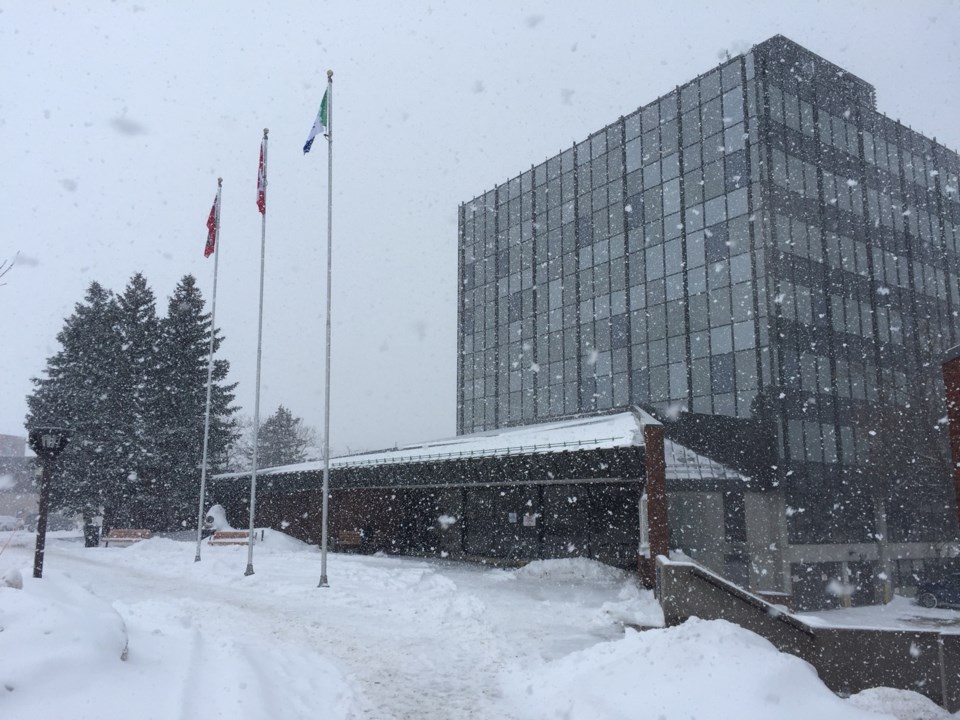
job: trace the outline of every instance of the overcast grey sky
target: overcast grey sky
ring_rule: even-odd
[[[598,2],[594,3],[446,2],[179,2],[139,0],[132,2],[0,2],[0,132],[4,170],[0,174],[0,258],[21,257],[0,291],[0,433],[22,434],[30,382],[57,348],[55,335],[92,280],[120,292],[133,272],[143,271],[157,295],[160,314],[180,276],[195,274],[209,299],[214,262],[202,258],[207,214],[220,176],[224,178],[218,319],[243,412],[253,414],[260,227],[254,196],[261,129],[270,128],[262,406],[265,415],[282,403],[316,427],[322,426],[327,143],[318,142],[305,158],[301,149],[324,90],[326,68],[335,70],[334,254],[332,444],[335,451],[375,448],[455,434],[456,214],[458,205],[719,63],[725,49],[735,53],[780,32],[877,86],[879,109],[956,149],[960,146],[960,5],[954,2]]]

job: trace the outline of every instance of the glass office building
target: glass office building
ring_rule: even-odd
[[[736,431],[738,420],[770,437],[770,458],[749,468],[765,488],[784,493],[790,543],[846,543],[868,540],[878,533],[874,468],[883,454],[876,440],[901,418],[915,418],[917,404],[942,403],[942,383],[937,379],[942,351],[960,341],[960,207],[958,154],[878,112],[873,86],[779,35],[612,123],[583,141],[459,206],[458,432],[465,433],[638,405],[669,418],[694,417],[724,430],[712,439],[719,455],[739,445],[748,456],[756,435]],[[908,483],[913,463],[905,460],[899,488],[912,499],[886,500],[890,534],[903,541],[940,539],[950,531],[953,497],[948,476]]]

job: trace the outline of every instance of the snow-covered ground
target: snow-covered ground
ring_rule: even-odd
[[[83,548],[81,539],[58,533],[49,539],[43,580],[31,578],[33,535],[0,533],[0,575],[21,572],[24,589],[0,588],[0,718],[190,719],[329,718],[462,718],[600,720],[620,718],[944,718],[948,714],[914,693],[879,689],[844,700],[827,691],[810,667],[753,634],[725,622],[692,620],[677,628],[639,631],[630,627],[661,623],[662,617],[650,593],[638,589],[631,576],[586,560],[544,561],[514,571],[444,561],[330,554],[328,568],[330,588],[318,589],[319,553],[281,534],[269,532],[253,557],[256,574],[245,578],[246,548],[203,546],[203,561],[195,564],[193,544],[159,537],[125,549]]]
[[[946,633],[960,633],[960,612],[951,609],[939,608],[926,609],[922,607],[911,599],[896,595],[888,605],[858,607],[798,614],[800,619],[813,626],[824,625],[843,627],[860,627],[890,629],[925,630],[934,630]]]

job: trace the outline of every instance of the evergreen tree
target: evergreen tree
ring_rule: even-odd
[[[158,359],[158,397],[151,420],[161,471],[158,480],[162,507],[157,508],[163,525],[169,527],[192,523],[196,516],[195,510],[202,463],[211,318],[204,310],[204,301],[193,277],[187,274],[179,283],[169,301],[167,316],[161,320]],[[229,369],[229,362],[215,359],[212,372],[210,421],[208,451],[208,472],[218,472],[225,467],[227,449],[236,436],[232,404],[236,384],[224,385]],[[214,334],[214,354],[219,348],[223,337]]]
[[[160,330],[154,294],[141,273],[136,273],[117,300],[122,351],[114,365],[115,374],[111,384],[123,401],[122,411],[115,416],[115,422],[122,439],[121,451],[125,468],[121,503],[104,507],[104,526],[153,527],[163,504],[159,500],[162,490],[159,484],[162,470],[156,447],[156,421],[158,405],[164,401],[158,381],[158,356]]]
[[[28,398],[27,427],[48,424],[64,426],[74,431],[74,438],[61,457],[51,490],[52,506],[82,514],[88,523],[103,505],[114,505],[119,501],[125,476],[124,436],[115,419],[123,414],[126,403],[115,384],[114,372],[123,351],[123,343],[119,328],[119,308],[115,296],[97,283],[91,283],[83,303],[78,303],[57,338],[62,348],[48,360],[44,378],[33,378],[34,391]]]
[[[63,456],[51,496],[56,507],[82,513],[88,521],[102,509],[105,530],[114,527],[174,528],[192,521],[199,485],[206,403],[207,360],[212,327],[194,278],[185,276],[171,296],[167,318],[157,319],[154,296],[141,273],[133,276],[119,298],[94,282],[57,337],[62,348],[48,360],[45,377],[34,380],[35,390],[28,400],[27,425],[52,424],[67,426],[76,433]],[[232,406],[234,385],[223,384],[230,365],[218,359],[213,366],[209,455],[212,472],[224,467],[227,447],[236,439]],[[215,336],[215,353],[222,338]]]
[[[258,467],[273,467],[304,462],[306,458],[306,452],[313,438],[313,432],[305,426],[301,418],[293,416],[291,411],[280,405],[275,413],[261,424],[258,435]]]

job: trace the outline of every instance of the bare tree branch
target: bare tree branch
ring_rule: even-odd
[[[19,252],[17,252],[12,260],[3,260],[0,264],[0,279],[2,279],[14,266],[19,255]],[[0,283],[1,287],[7,283]]]

